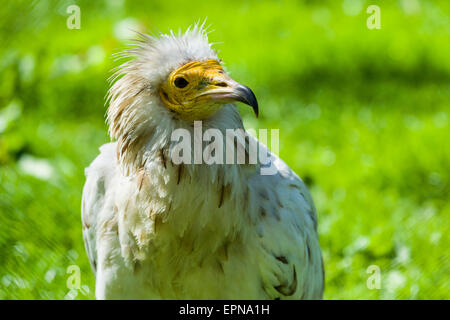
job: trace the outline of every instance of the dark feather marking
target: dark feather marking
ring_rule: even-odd
[[[140,270],[141,266],[140,262],[137,259],[134,263],[133,268],[133,273],[135,274]]]
[[[276,196],[277,202],[280,208],[284,208],[283,204],[282,204],[280,199],[278,195],[278,193]]]
[[[308,241],[306,242],[307,252],[307,256],[308,262],[311,256],[311,251]]]
[[[152,219],[154,219],[154,231],[156,235],[162,225],[163,223],[163,219],[159,216],[161,215],[153,215],[153,212],[150,211],[149,217]]]
[[[219,266],[220,271],[223,273],[224,273],[224,269],[222,263],[219,261],[217,261],[217,262]]]
[[[142,187],[145,177],[145,172],[143,168],[142,171],[139,173],[138,178],[138,190],[140,191]]]
[[[261,209],[261,216],[264,217],[266,216],[266,212],[264,208],[262,206]]]
[[[243,203],[244,201],[244,206],[245,210],[243,211],[247,211],[249,207],[248,204],[249,206],[249,188],[248,185],[244,194]]]
[[[269,200],[269,195],[268,195],[266,190],[264,189],[260,191],[259,194],[263,199],[268,200]]]
[[[285,264],[288,264],[288,259],[287,261],[286,257],[282,256],[276,256],[275,258],[279,261],[280,261]]]
[[[250,156],[249,152],[247,148],[247,145],[244,149],[245,155],[245,162],[243,163],[247,164],[250,164]]]
[[[314,213],[314,210],[310,209],[311,210],[307,210],[307,212],[309,215],[312,221],[313,221],[314,229],[317,230],[318,225],[317,218]]]
[[[273,287],[280,293],[285,296],[290,296],[294,294],[297,288],[297,278],[295,266],[293,268],[293,273],[294,273],[292,282],[290,285],[286,284],[281,284],[278,286]]]
[[[166,159],[164,154],[164,150],[162,148],[159,152],[159,156],[160,156],[162,162],[165,169],[167,168],[166,165]]]
[[[150,85],[146,84],[148,85],[143,86],[134,96],[135,97],[137,96],[145,90],[148,89],[150,89]]]
[[[83,225],[84,229],[89,229],[90,227],[90,226],[85,220],[84,218],[83,220]]]
[[[227,241],[219,248],[218,253],[220,257],[223,261],[228,261],[228,250],[229,242]]]
[[[221,208],[222,204],[223,204],[224,196],[225,189],[225,185],[222,185],[220,196],[220,198],[218,208]]]
[[[180,165],[178,167],[178,174],[177,181],[177,185],[179,184],[181,179],[183,168],[183,167],[184,166]]]
[[[86,229],[90,228],[90,224],[88,223],[86,217],[85,218],[86,214],[85,202],[83,198],[82,205],[83,214],[82,217],[82,224],[84,229]]]

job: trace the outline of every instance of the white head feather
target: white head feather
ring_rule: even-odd
[[[168,35],[162,34],[155,36],[140,34],[141,38],[130,48],[117,55],[118,57],[133,58],[118,67],[111,78],[112,85],[108,93],[109,108],[107,114],[110,137],[118,140],[117,157],[127,173],[133,172],[145,165],[146,161],[151,160],[162,149],[170,149],[173,145],[170,140],[173,129],[182,128],[192,131],[192,124],[177,118],[166,108],[160,99],[158,92],[160,86],[174,70],[191,61],[204,61],[212,59],[221,62],[208,39],[207,32],[203,25],[196,24],[185,32],[177,35],[172,32]],[[234,104],[224,105],[216,114],[203,121],[203,129],[214,128],[221,130],[243,128],[242,120]]]

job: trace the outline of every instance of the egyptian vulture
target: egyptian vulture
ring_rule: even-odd
[[[82,197],[82,223],[85,248],[96,278],[96,299],[322,299],[324,287],[324,270],[318,238],[316,211],[310,194],[301,179],[279,158],[245,131],[245,139],[234,138],[234,145],[244,149],[247,160],[251,142],[267,155],[265,164],[258,159],[255,163],[175,162],[172,157],[181,140],[174,141],[172,133],[182,129],[194,135],[194,122],[201,121],[203,133],[213,128],[226,139],[226,129],[244,129],[243,122],[234,102],[239,101],[251,106],[257,115],[258,104],[252,91],[229,77],[216,53],[212,48],[203,26],[197,25],[183,33],[152,36],[142,34],[133,46],[123,52],[123,56],[130,58],[116,70],[109,93],[107,117],[111,138],[117,141],[103,145],[98,156],[86,170],[86,180]],[[273,174],[261,174],[261,168],[269,166],[275,168]]]

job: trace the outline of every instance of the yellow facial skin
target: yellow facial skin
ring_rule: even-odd
[[[234,101],[240,101],[252,106],[257,114],[257,103],[253,93],[250,89],[236,82],[224,73],[222,66],[215,60],[208,60],[204,61],[196,61],[190,62],[173,71],[165,82],[160,86],[160,95],[161,99],[167,108],[171,110],[181,119],[190,121],[205,119],[209,117],[220,108],[222,104],[228,103]]]

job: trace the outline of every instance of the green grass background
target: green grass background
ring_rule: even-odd
[[[98,147],[109,140],[104,119],[104,99],[110,69],[119,64],[110,57],[126,44],[130,28],[145,31],[185,30],[190,24],[208,17],[207,24],[211,24],[210,38],[234,79],[253,88],[260,103],[260,118],[255,120],[249,107],[239,106],[248,128],[280,128],[280,155],[306,182],[311,190],[318,210],[320,238],[326,269],[325,299],[450,299],[450,229],[450,126],[450,2],[417,0],[385,1],[342,0],[334,1],[88,1],[10,1],[2,1],[0,22],[0,299],[94,299],[94,279],[85,253],[81,234],[80,203],[85,169],[98,153]],[[381,30],[369,30],[366,26],[368,4],[378,4],[381,10]],[[81,30],[68,30],[66,7],[76,3],[81,9]],[[367,267],[377,265],[381,271],[381,289],[370,290],[367,286]],[[79,265],[82,289],[69,291],[67,284],[70,265]]]

